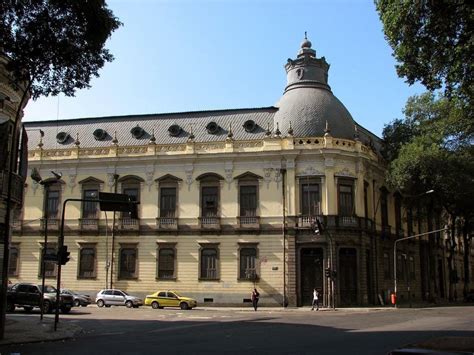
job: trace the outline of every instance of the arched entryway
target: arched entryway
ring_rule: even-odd
[[[340,306],[352,306],[358,304],[358,286],[358,275],[357,252],[356,248],[339,248],[339,267],[338,274],[339,284]]]
[[[300,281],[300,305],[311,305],[312,301],[313,291],[314,288],[318,289],[320,293],[320,299],[323,299],[324,286],[323,279],[323,248],[302,248],[300,251],[300,270],[301,274]]]

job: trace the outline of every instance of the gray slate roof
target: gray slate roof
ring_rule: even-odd
[[[79,135],[80,147],[106,147],[111,145],[115,131],[119,146],[126,146],[143,145],[148,143],[154,130],[156,144],[186,143],[192,129],[196,142],[224,141],[227,137],[230,125],[232,126],[233,138],[237,140],[260,140],[264,138],[268,123],[273,129],[273,117],[277,109],[273,107],[258,108],[206,111],[175,113],[120,116],[73,119],[68,120],[25,122],[25,126],[28,131],[29,141],[29,149],[35,149],[40,139],[40,129],[44,132],[43,149],[56,149],[73,147],[77,132]],[[145,130],[145,134],[139,139],[132,137],[131,129],[138,125]],[[212,121],[221,126],[217,134],[211,134],[207,132],[206,125]],[[182,128],[182,132],[176,137],[171,136],[167,129],[173,124],[177,124]],[[100,141],[94,138],[93,133],[98,128],[104,129],[107,133],[106,138]],[[247,120],[253,120],[257,125],[253,132],[246,132],[243,125]],[[69,133],[69,138],[62,144],[58,143],[56,137],[59,132]]]

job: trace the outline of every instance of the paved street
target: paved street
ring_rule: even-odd
[[[360,309],[316,312],[309,309],[261,309],[257,312],[247,309],[208,308],[183,311],[175,309],[155,310],[145,307],[138,309],[128,309],[124,307],[100,308],[91,306],[86,308],[75,308],[71,314],[61,317],[62,323],[71,322],[85,329],[77,338],[65,341],[6,346],[0,347],[0,354],[93,354],[210,353],[285,353],[302,354],[306,353],[331,354],[382,354],[401,346],[443,336],[474,336],[474,307],[457,307],[410,309],[388,309],[378,310]],[[13,317],[26,317],[37,322],[38,314],[28,315],[18,311]]]

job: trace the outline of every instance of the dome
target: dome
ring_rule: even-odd
[[[291,122],[294,137],[320,137],[324,135],[327,121],[328,127],[332,136],[339,138],[353,139],[354,135],[354,122],[349,112],[345,107],[329,90],[318,88],[308,87],[287,91],[276,105],[279,108],[274,117],[274,125],[278,123],[280,131],[284,134],[288,131]]]
[[[340,101],[334,96],[328,83],[328,74],[329,66],[324,57],[316,59],[316,52],[310,48],[310,41],[305,38],[296,59],[289,59],[285,67],[287,74],[287,85],[283,95],[276,105],[278,109],[274,117],[274,127],[278,125],[281,132],[286,135],[291,124],[294,137],[323,136],[327,124],[332,137],[352,139],[354,135],[354,129],[355,123],[350,113]]]

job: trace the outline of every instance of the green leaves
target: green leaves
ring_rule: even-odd
[[[11,72],[12,84],[19,86],[25,83],[30,85],[31,94],[34,99],[40,96],[56,95],[61,92],[68,96],[73,96],[76,90],[89,87],[91,78],[99,76],[99,71],[105,63],[113,60],[111,53],[104,47],[107,40],[110,36],[121,24],[102,0],[37,0],[33,1],[5,1],[0,4],[0,38],[2,38],[1,53],[9,58],[8,68]]]
[[[472,38],[472,24],[474,20],[474,8],[464,0],[448,1],[376,0],[375,4],[384,28],[385,37],[393,50],[393,54],[399,64],[396,67],[398,75],[406,78],[409,84],[419,81],[429,90],[444,89],[447,96],[457,96],[471,102],[473,94],[473,72],[474,42]]]

